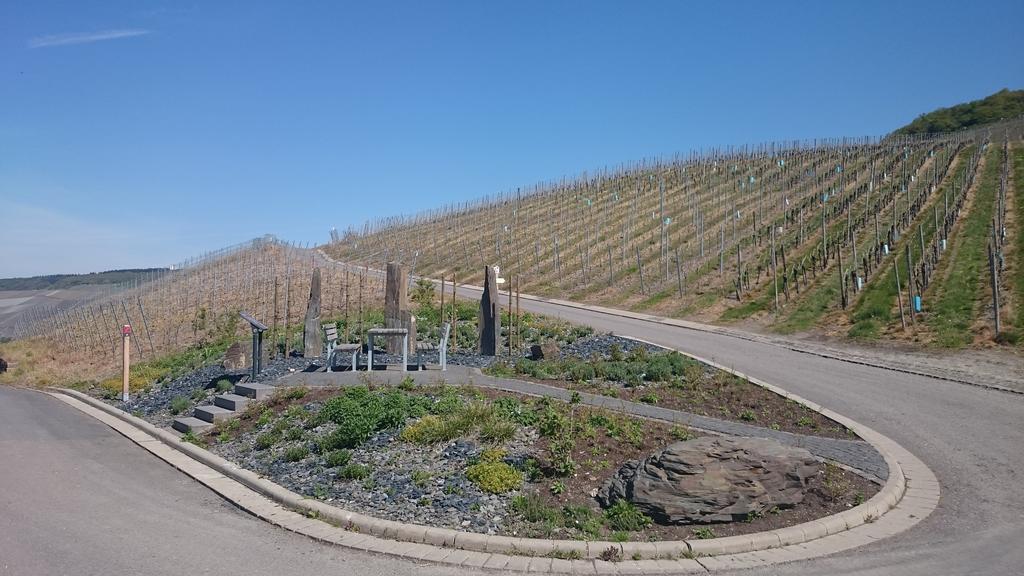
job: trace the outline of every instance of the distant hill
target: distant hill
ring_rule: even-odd
[[[76,286],[90,285],[118,284],[142,278],[146,276],[169,271],[165,268],[147,268],[145,269],[127,269],[106,271],[97,273],[53,275],[17,278],[0,279],[0,290],[49,290],[64,289]]]
[[[1017,117],[1024,115],[1024,90],[1012,90],[1004,89],[983,99],[960,104],[951,107],[938,109],[920,116],[908,125],[899,129],[894,133],[905,135],[948,132]]]

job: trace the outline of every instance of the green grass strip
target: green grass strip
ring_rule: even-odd
[[[934,303],[928,310],[927,324],[935,332],[936,343],[943,347],[958,348],[971,344],[973,340],[970,328],[984,293],[981,289],[983,279],[987,277],[987,245],[1000,176],[1000,146],[990,145],[973,203],[957,234],[953,238],[953,257],[947,276],[936,275],[933,287]]]
[[[1016,309],[1016,315],[1014,324],[1015,332],[1018,336],[1024,328],[1024,215],[1021,214],[1024,210],[1024,148],[1019,143],[1011,147],[1011,157],[1013,164],[1014,207],[1016,220],[1015,243],[1015,257],[1016,263],[1012,278],[1012,289],[1014,296],[1013,303]]]

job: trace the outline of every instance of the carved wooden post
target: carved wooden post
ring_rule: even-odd
[[[385,301],[385,324],[387,328],[405,328],[410,331],[408,340],[411,353],[415,353],[415,344],[416,340],[415,323],[409,309],[407,296],[408,280],[408,274],[398,263],[388,262],[386,272]],[[389,354],[401,354],[403,341],[402,336],[395,336],[386,338],[386,348]]]
[[[310,293],[304,322],[303,341],[304,358],[319,357],[323,349],[323,342],[320,323],[321,309],[321,271],[318,267],[313,269],[310,288]]]
[[[479,354],[486,356],[496,356],[500,330],[499,299],[500,295],[497,290],[496,272],[493,266],[485,266],[484,288],[481,300],[478,327],[479,325]]]

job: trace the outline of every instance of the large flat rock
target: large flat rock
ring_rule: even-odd
[[[785,508],[794,506],[803,500],[809,479],[817,473],[820,465],[808,450],[784,445],[771,439],[708,436],[692,440],[675,443],[641,461],[629,461],[599,489],[598,499],[606,508],[622,498],[629,501],[657,522],[664,524],[697,524],[746,520],[751,513],[762,513],[774,507]]]

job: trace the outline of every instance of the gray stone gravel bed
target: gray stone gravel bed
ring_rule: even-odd
[[[208,449],[245,468],[256,472],[297,493],[313,497],[349,510],[396,521],[452,528],[457,530],[489,534],[500,533],[505,523],[507,506],[515,493],[495,495],[484,492],[466,478],[463,472],[470,461],[480,454],[482,448],[473,441],[461,440],[435,445],[423,446],[402,441],[394,430],[378,432],[360,447],[351,450],[351,463],[369,466],[371,473],[366,479],[344,479],[338,477],[338,469],[326,467],[322,455],[316,453],[316,439],[330,433],[336,426],[328,422],[305,432],[303,439],[291,442],[281,441],[267,450],[253,450],[255,437],[273,424],[252,430],[227,443],[213,443]],[[515,439],[506,445],[509,462],[525,459],[528,447],[536,440],[536,432],[520,428]],[[287,448],[306,445],[311,454],[298,462],[287,462],[282,458]],[[319,409],[316,404],[306,404],[306,410]]]

